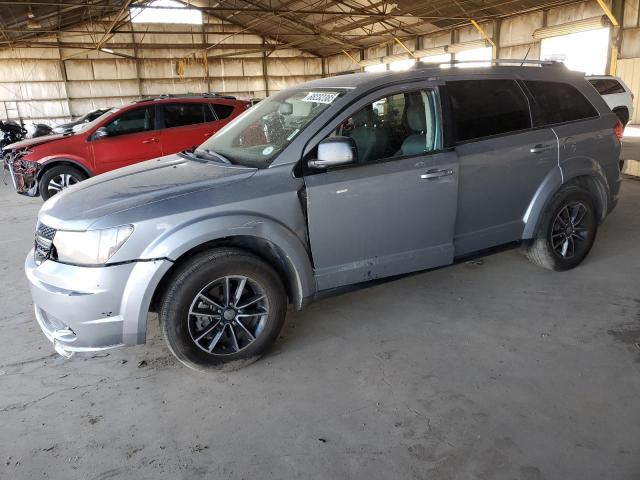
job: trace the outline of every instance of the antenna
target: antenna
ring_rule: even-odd
[[[531,49],[531,44],[530,44],[524,58],[523,59],[523,60],[520,66],[522,67],[526,60]]]

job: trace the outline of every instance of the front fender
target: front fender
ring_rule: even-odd
[[[91,177],[92,173],[90,169],[85,165],[79,157],[71,155],[62,157],[58,155],[50,156],[44,157],[38,161],[40,167],[37,178],[39,180],[45,170],[57,164],[69,164],[74,166],[79,169],[89,177]]]
[[[253,215],[234,215],[203,218],[177,225],[164,232],[145,248],[140,257],[142,259],[166,258],[175,261],[187,252],[194,248],[211,241],[241,236],[248,236],[267,241],[276,246],[286,261],[288,271],[294,275],[290,280],[295,293],[293,302],[299,309],[302,305],[303,299],[310,297],[315,293],[315,281],[309,255],[303,242],[288,228],[272,219]]]

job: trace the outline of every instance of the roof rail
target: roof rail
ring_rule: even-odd
[[[510,65],[517,65],[522,66],[527,65],[531,65],[543,67],[561,67],[566,65],[563,62],[555,60],[538,60],[516,59],[489,59],[487,60],[454,60],[438,62],[419,61],[413,68],[415,69],[435,66],[448,65],[454,66],[458,65],[471,64]]]
[[[150,101],[166,99],[171,98],[218,98],[232,100],[236,100],[236,97],[234,96],[222,94],[215,92],[204,92],[202,93],[197,93],[175,94],[162,94],[155,96],[146,97],[135,101],[134,103],[146,102]]]

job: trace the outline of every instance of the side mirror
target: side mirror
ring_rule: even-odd
[[[95,140],[108,137],[109,133],[105,127],[100,127],[94,132],[93,137],[92,139]]]
[[[326,168],[328,167],[355,163],[356,159],[356,146],[354,141],[351,137],[338,136],[325,139],[319,143],[318,148],[317,160],[310,160],[307,165],[312,168]]]

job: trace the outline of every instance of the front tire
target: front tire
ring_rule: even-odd
[[[86,179],[86,175],[77,168],[66,165],[61,165],[50,168],[43,174],[39,182],[39,191],[41,196],[45,201],[57,193],[68,187]]]
[[[197,370],[235,370],[251,364],[261,357],[277,337],[284,323],[286,313],[287,299],[284,287],[278,273],[260,258],[238,249],[218,248],[198,254],[179,267],[170,281],[161,301],[159,311],[160,325],[170,350],[184,365]]]
[[[557,194],[545,212],[535,238],[525,249],[526,256],[533,263],[544,268],[555,271],[564,271],[574,268],[582,262],[592,247],[596,236],[598,225],[597,213],[593,197],[587,192],[577,187],[572,186],[564,189]]]

